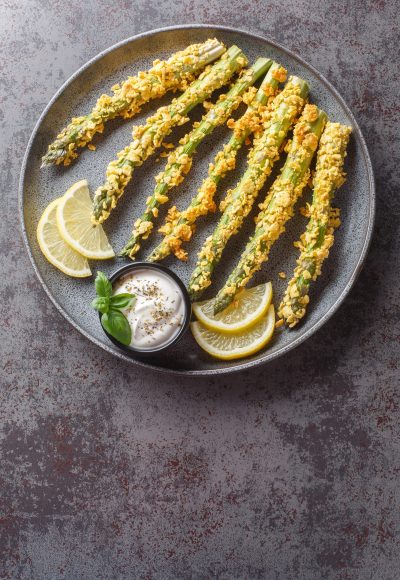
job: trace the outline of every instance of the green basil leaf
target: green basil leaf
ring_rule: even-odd
[[[91,303],[91,306],[102,313],[105,313],[109,311],[110,307],[110,299],[111,298],[98,296],[98,297],[94,299]]]
[[[95,281],[95,285],[96,291],[98,296],[103,297],[111,297],[112,291],[112,285],[105,274],[99,271],[98,270],[97,275]]]
[[[111,297],[110,302],[110,304],[111,308],[116,309],[123,309],[133,305],[134,301],[136,300],[136,296],[134,294],[128,293],[121,293]]]
[[[112,336],[121,343],[125,345],[129,345],[131,341],[131,334],[132,336],[131,328],[127,319],[120,311],[112,310],[102,315],[101,322],[104,329]]]

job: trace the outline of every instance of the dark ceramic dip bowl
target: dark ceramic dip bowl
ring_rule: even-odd
[[[125,345],[121,343],[112,336],[102,327],[103,331],[111,342],[122,350],[127,354],[144,357],[148,357],[155,353],[158,353],[167,349],[178,342],[186,332],[190,323],[192,307],[188,292],[181,279],[172,271],[168,268],[158,264],[143,261],[139,262],[134,262],[121,267],[108,277],[113,286],[118,281],[125,276],[137,270],[147,269],[162,273],[165,276],[170,278],[178,287],[182,294],[184,306],[184,316],[182,324],[179,330],[172,337],[169,342],[158,346],[147,348],[136,348],[130,345]],[[101,319],[101,312],[98,317]]]

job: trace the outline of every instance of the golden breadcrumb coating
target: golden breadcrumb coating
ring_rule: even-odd
[[[283,299],[279,307],[278,314],[291,329],[304,317],[309,299],[309,289],[311,281],[315,281],[320,274],[323,262],[329,255],[329,251],[334,241],[334,231],[340,225],[339,210],[331,208],[331,200],[334,193],[345,181],[345,175],[343,168],[347,146],[352,128],[336,123],[328,122],[320,141],[317,159],[316,169],[313,181],[314,189],[312,204],[307,206],[306,213],[310,219],[306,230],[295,245],[301,251],[293,275],[288,285]]]
[[[73,118],[70,123],[62,132],[58,134],[56,140],[50,145],[47,153],[43,158],[44,164],[60,164],[69,165],[78,155],[77,150],[91,142],[95,134],[103,132],[105,122],[119,116],[127,119],[132,117],[138,113],[143,105],[149,101],[160,97],[170,90],[185,90],[190,82],[192,82],[207,63],[206,55],[219,47],[223,52],[226,48],[216,39],[209,39],[204,43],[191,45],[182,51],[178,52],[165,61],[155,60],[152,67],[147,71],[141,71],[135,76],[130,77],[120,85],[116,84],[112,87],[113,95],[102,94],[89,115]]]

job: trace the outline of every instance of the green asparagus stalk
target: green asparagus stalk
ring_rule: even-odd
[[[211,277],[214,269],[220,260],[224,249],[231,236],[237,233],[251,209],[258,194],[272,170],[274,164],[279,158],[280,149],[288,132],[303,108],[308,92],[308,84],[297,77],[291,77],[281,93],[275,98],[273,111],[270,118],[267,122],[263,133],[254,141],[254,145],[249,155],[247,169],[235,189],[231,190],[221,205],[223,213],[216,228],[213,233],[206,241],[198,257],[198,262],[189,282],[189,292],[192,299],[198,299],[203,291],[211,284]]]
[[[133,140],[127,147],[118,154],[118,159],[111,162],[107,169],[105,183],[97,189],[93,204],[92,221],[95,225],[105,221],[121,196],[132,177],[135,168],[141,166],[146,159],[159,147],[175,126],[182,125],[189,120],[187,115],[194,107],[208,98],[215,91],[227,83],[233,75],[247,65],[247,59],[241,50],[236,46],[231,46],[210,69],[206,69],[186,90],[180,97],[173,99],[170,105],[159,108],[153,116],[149,117],[144,126],[135,126],[133,130]]]
[[[151,69],[128,78],[121,86],[117,85],[113,88],[113,96],[104,94],[100,97],[92,111],[85,116],[74,118],[49,147],[47,152],[42,159],[42,166],[57,164],[69,165],[78,155],[77,149],[88,145],[92,140],[95,134],[103,131],[105,122],[120,116],[126,119],[131,118],[139,112],[143,104],[153,99],[163,96],[167,91],[186,88],[187,82],[192,82],[204,67],[221,56],[226,48],[216,39],[210,39],[203,43],[191,45],[184,50],[174,54],[166,61],[155,60]]]
[[[285,230],[285,224],[293,216],[293,208],[309,179],[310,173],[309,167],[317,146],[327,118],[325,112],[321,111],[314,105],[306,105],[301,118],[295,127],[294,134],[287,159],[281,173],[272,186],[264,203],[260,205],[261,210],[256,219],[256,226],[255,233],[250,239],[237,265],[228,278],[224,286],[217,295],[214,306],[214,313],[222,311],[232,302],[238,290],[247,284],[255,272],[259,270],[264,262],[268,260],[270,250],[273,244]]]
[[[334,230],[340,223],[338,210],[331,207],[331,202],[335,192],[345,181],[343,170],[344,161],[351,128],[337,123],[328,122],[321,138],[317,156],[316,171],[313,181],[313,198],[311,206],[308,208],[309,220],[306,230],[295,245],[301,250],[293,276],[288,285],[285,294],[278,311],[278,315],[291,329],[304,317],[309,301],[309,291],[311,283],[320,275],[323,262],[328,257],[330,249],[334,241]]]
[[[182,182],[185,176],[190,170],[193,156],[198,147],[207,135],[211,134],[216,127],[225,123],[241,102],[244,94],[251,85],[270,68],[272,61],[265,58],[259,58],[252,67],[245,71],[232,87],[227,94],[221,96],[215,105],[210,108],[203,118],[181,141],[181,145],[170,154],[165,170],[156,177],[156,185],[153,195],[148,198],[145,211],[136,221],[130,238],[120,255],[134,258],[140,247],[140,240],[148,238],[153,228],[153,220],[158,214],[158,207],[168,201],[168,192]]]
[[[174,207],[169,210],[166,222],[159,231],[165,234],[165,238],[155,249],[147,259],[152,262],[162,260],[172,252],[180,259],[187,260],[187,253],[182,247],[182,243],[190,240],[195,229],[195,222],[198,218],[216,210],[214,196],[219,182],[227,173],[235,168],[237,154],[250,134],[259,130],[262,122],[266,120],[271,111],[272,104],[280,83],[286,80],[286,70],[277,63],[273,63],[255,95],[255,90],[252,86],[243,100],[249,104],[243,116],[233,124],[233,132],[229,141],[215,157],[214,163],[210,164],[208,175],[202,184],[197,193],[186,210],[180,212]]]

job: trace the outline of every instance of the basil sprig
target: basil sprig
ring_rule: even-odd
[[[91,306],[102,314],[101,319],[101,323],[104,329],[112,336],[121,343],[125,345],[130,345],[132,336],[131,328],[127,319],[120,310],[132,306],[136,299],[135,295],[128,293],[122,293],[112,296],[112,285],[105,274],[99,271],[95,280],[95,285],[97,296],[92,302]]]

